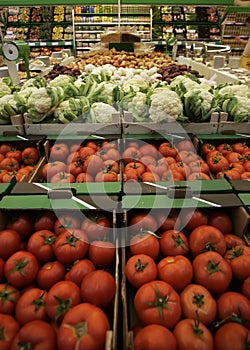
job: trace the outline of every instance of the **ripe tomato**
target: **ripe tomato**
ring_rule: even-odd
[[[195,161],[191,162],[188,164],[190,168],[192,173],[195,172],[202,173],[200,172],[207,174],[209,173],[209,168],[207,164],[202,160],[198,159]]]
[[[127,145],[125,146],[130,147],[134,147],[138,149],[140,146],[138,142],[136,141],[131,141],[125,144]]]
[[[207,159],[207,163],[209,167],[210,171],[211,171],[216,174],[221,171],[228,168],[229,166],[229,161],[223,156],[221,156],[213,157],[212,156]],[[231,164],[231,161],[230,162]]]
[[[73,152],[69,153],[68,157],[67,158],[67,163],[68,165],[73,162],[81,162],[82,164],[82,161],[79,155],[79,152],[77,151],[75,152]]]
[[[177,155],[177,151],[175,147],[168,142],[165,142],[161,144],[160,145],[158,149],[162,156],[165,157],[171,157],[175,158]]]
[[[19,326],[19,325],[15,319],[9,315],[1,314],[0,317],[0,327],[1,331],[0,344],[0,349],[3,350],[8,350],[11,348],[11,344],[14,338],[18,332],[20,327]]]
[[[111,149],[101,149],[98,153],[101,157],[103,161],[110,160],[119,161],[120,159],[120,154],[118,150],[113,148],[109,148]]]
[[[143,157],[144,156],[149,155],[154,157],[155,159],[158,158],[159,154],[159,153],[155,145],[151,144],[145,144],[141,146],[140,149],[139,149]]]
[[[176,162],[175,158],[171,157],[167,157],[160,159],[159,162],[165,162],[169,165],[173,163],[177,163]]]
[[[68,165],[67,172],[71,174],[75,177],[76,177],[81,173],[83,172],[83,164],[81,160],[77,160],[72,162]]]
[[[114,279],[112,275],[106,271],[100,270],[96,270],[87,274],[83,279],[81,285],[81,294],[83,302],[88,302],[100,307],[105,307],[109,305],[113,299],[115,295],[116,289],[116,284]]]
[[[5,284],[0,284],[0,313],[3,314],[12,314],[15,308],[17,302],[20,297],[20,294],[18,290],[12,286],[7,283]]]
[[[126,165],[124,169],[124,171],[125,175],[127,171],[131,169],[135,169],[138,175],[139,176],[140,176],[144,173],[146,169],[144,165],[142,163],[138,162],[131,162],[127,164]]]
[[[65,276],[65,280],[69,280],[75,283],[80,287],[83,279],[87,274],[95,270],[95,266],[92,261],[91,261],[87,259],[82,259],[84,260],[79,260],[75,262],[68,272],[67,272]]]
[[[193,275],[193,270],[192,265],[189,260],[185,257],[181,255],[171,256],[165,258],[161,260],[157,266],[157,268],[159,279],[164,281],[170,284],[176,291],[180,291],[184,289],[187,285],[191,283]]]
[[[226,159],[227,159],[229,163],[239,163],[237,162],[241,163],[244,162],[244,158],[240,153],[234,152],[230,152],[230,153],[226,155]]]
[[[215,349],[218,350],[238,350],[247,349],[247,347],[250,342],[250,331],[240,324],[231,322],[223,325],[222,325],[216,333],[214,339],[215,345]]]
[[[78,286],[74,282],[70,281],[60,281],[52,286],[48,292],[45,299],[45,305],[46,311],[51,320],[60,321],[71,308],[79,304],[81,300],[80,290]]]
[[[78,151],[80,147],[80,145],[76,143],[77,144],[72,144],[69,149],[71,153],[74,152]],[[94,143],[93,144],[96,146]]]
[[[33,165],[37,163],[39,159],[39,154],[37,149],[33,147],[26,147],[22,152],[22,160],[24,164],[29,165]]]
[[[226,242],[226,245],[228,249],[232,248],[236,246],[245,246],[245,242],[239,237],[235,235],[231,234],[226,234],[225,233],[224,238]]]
[[[155,158],[151,156],[142,156],[139,160],[146,168],[147,166],[155,164]]]
[[[130,181],[134,181],[138,182],[139,178],[137,171],[134,169],[130,169],[126,171],[126,175],[124,172],[123,175],[123,181],[126,182]]]
[[[150,231],[154,232],[157,230],[158,226],[156,219],[150,214],[146,213],[138,213],[134,215],[133,216],[129,222],[129,228],[131,233],[136,233],[145,231]]]
[[[54,176],[58,173],[65,172],[67,171],[67,165],[64,163],[60,161],[52,161],[54,162],[49,162],[44,165],[42,169],[42,175],[44,180],[50,181],[53,176]]]
[[[181,309],[179,297],[171,285],[163,281],[151,281],[141,286],[137,291],[134,300],[134,305],[136,313],[139,319],[144,325],[153,324],[159,324],[166,327],[170,329],[174,327],[179,320],[181,316]]]
[[[200,173],[198,172],[194,172],[190,174],[187,178],[187,180],[210,180],[209,174],[208,176],[207,174],[200,172]]]
[[[88,250],[88,239],[84,231],[77,229],[72,229],[64,232],[59,235],[54,243],[53,247],[54,253],[58,260],[64,264],[72,264],[75,260],[84,258]]]
[[[244,166],[240,163],[236,162],[238,163],[232,163],[229,165],[229,169],[231,170],[235,170],[241,174],[245,172],[245,170]]]
[[[250,160],[247,160],[243,165],[245,169],[246,172],[250,172]]]
[[[92,262],[97,266],[102,267],[106,267],[110,266],[114,262],[115,256],[115,246],[112,242],[104,241],[92,241],[92,242],[89,247],[88,255]]]
[[[242,289],[243,294],[249,299],[250,299],[250,277],[248,277],[244,280],[243,284]]]
[[[240,142],[236,143],[233,146],[233,151],[235,152],[242,153],[240,154],[244,153],[244,152],[249,150],[249,148],[245,142],[244,143]]]
[[[172,169],[163,173],[161,181],[174,181],[172,182],[180,181],[184,181],[185,179],[185,178],[182,173],[181,174],[178,170],[174,170]],[[171,165],[173,164],[177,164],[175,163],[171,163]]]
[[[81,173],[76,177],[75,182],[78,183],[93,182],[94,182],[94,180],[92,176],[88,174],[84,173]]]
[[[90,242],[91,241],[101,239],[108,235],[108,234],[110,230],[110,222],[108,217],[102,214],[97,213],[96,215],[91,215],[82,222],[81,228],[86,234]]]
[[[4,260],[8,259],[11,255],[20,249],[20,237],[16,230],[11,230],[5,229],[7,230],[1,230],[0,233],[0,257],[4,259]]]
[[[173,334],[166,328],[160,325],[153,325],[153,324],[145,327],[139,331],[135,338],[134,343],[134,349],[137,350],[167,350],[165,349],[172,350],[176,350],[176,340]]]
[[[5,276],[9,283],[16,287],[20,287],[21,288],[27,286],[32,282],[33,282],[36,277],[39,268],[37,259],[32,253],[25,251],[18,251],[9,257],[5,264],[4,269]]]
[[[31,288],[22,294],[18,301],[16,305],[15,313],[15,317],[19,324],[23,325],[31,321],[36,320],[47,321],[47,316],[45,308],[45,299],[47,293],[43,290],[36,288]]]
[[[57,337],[58,341],[58,350],[73,349],[79,349],[100,350],[104,348],[106,339],[106,334],[110,327],[107,317],[103,311],[99,308],[91,304],[87,303],[83,303],[74,307],[66,314],[58,331]]]
[[[51,260],[53,260],[54,256],[53,245],[55,243],[57,236],[52,232],[48,230],[39,230],[32,234],[32,235],[29,239],[27,249],[29,252],[33,253],[40,262],[47,262]]]
[[[178,163],[173,163],[170,165],[170,169],[172,172],[175,171],[179,172],[185,179],[189,176],[191,172],[189,166],[182,162],[176,162]]]
[[[206,157],[208,153],[209,153],[216,150],[216,147],[210,143],[206,143],[202,145],[202,155]]]
[[[199,322],[192,319],[184,319],[179,322],[175,327],[173,332],[175,336],[178,350],[214,350],[213,341],[213,337],[211,333],[206,326]]]
[[[209,325],[215,320],[217,312],[217,306],[216,302],[208,290],[204,286],[194,284],[190,284],[184,289],[180,295],[180,300],[182,309],[183,317],[186,318],[190,318],[196,320],[197,318],[197,312],[200,320],[204,325]]]
[[[250,179],[250,171],[246,172],[245,172],[241,174],[241,180],[246,180]]]
[[[132,255],[139,254],[144,254],[156,259],[159,253],[160,247],[159,241],[156,237],[149,233],[141,233],[132,237],[130,241],[130,251]]]
[[[243,280],[250,275],[250,248],[246,246],[236,246],[231,249],[227,251],[224,257],[230,264],[233,273],[233,277],[240,280]]]
[[[19,162],[14,158],[6,158],[2,160],[0,164],[0,168],[4,170],[8,170],[6,171],[11,172],[19,170]]]
[[[217,172],[216,178],[218,179],[225,178],[223,177],[228,176],[226,177],[232,180],[239,180],[241,179],[241,175],[240,174],[237,170],[231,169],[226,169],[228,170],[224,170],[218,173]]]
[[[0,153],[4,155],[4,157],[7,153],[8,152],[13,150],[13,146],[4,143],[0,145]]]
[[[46,263],[42,266],[38,272],[37,277],[37,285],[42,289],[48,290],[49,289],[56,283],[64,279],[65,273],[65,268],[63,264],[62,264],[58,261],[53,261],[55,262],[50,262]]]
[[[175,230],[169,230],[164,232],[161,236],[160,241],[160,245],[161,251],[163,256],[168,256],[185,255],[189,252],[189,247],[188,242],[186,236],[182,232]]]
[[[158,161],[155,161],[155,163],[147,166],[147,172],[151,172],[155,174],[156,174],[161,177],[164,172],[168,170],[168,165],[163,163],[162,161],[159,165]]]
[[[95,175],[103,168],[104,164],[103,160],[97,155],[90,155],[85,161],[83,165],[83,171],[93,176],[94,175]]]
[[[125,164],[130,162],[134,162],[139,160],[142,156],[141,152],[135,147],[128,147],[123,151],[122,158]]]
[[[119,164],[118,162],[111,159],[104,161],[104,169],[109,172],[109,171],[111,172],[115,172],[115,173],[119,174],[120,168]]]
[[[195,150],[194,146],[192,142],[188,140],[182,140],[184,141],[180,141],[177,146],[177,148],[179,152],[184,150],[185,151],[195,151]]]
[[[157,173],[149,172],[151,171],[148,171],[144,172],[141,176],[141,181],[144,182],[160,182],[160,178],[158,174]]]
[[[232,232],[233,224],[232,226],[232,221],[228,214],[225,211],[217,209],[215,210],[210,212],[208,218],[208,224],[216,227],[224,234],[228,234]]]
[[[137,288],[146,283],[155,280],[157,276],[157,270],[156,265],[154,261],[151,257],[144,254],[139,254],[131,257],[127,262],[125,267],[126,275],[127,278],[131,285]]]
[[[54,212],[50,211],[45,211],[36,217],[36,219],[34,225],[34,229],[35,231],[44,230],[48,230],[52,231],[54,229],[54,225],[56,220],[56,216],[55,216]]]
[[[22,158],[22,152],[20,150],[14,149],[6,153],[5,157],[8,158],[13,158],[17,160],[19,164],[20,162],[21,164]]]
[[[95,142],[91,141],[90,141],[86,143],[86,147],[90,147],[94,149],[96,152],[98,150],[100,146],[98,146]]]
[[[37,320],[26,323],[22,328],[21,328],[15,337],[11,346],[11,350],[20,350],[20,343],[24,349],[28,349],[51,350],[55,350],[57,346],[56,343],[56,333],[51,325],[43,321]]]
[[[185,229],[191,231],[195,229],[197,227],[202,225],[206,225],[208,224],[208,220],[207,216],[202,210],[198,209],[182,209],[180,213],[180,218],[182,223],[185,225]]]
[[[96,152],[92,147],[88,147],[86,146],[81,148],[80,147],[79,154],[80,158],[83,163],[90,155],[94,155]]]
[[[65,172],[59,172],[53,176],[50,180],[51,183],[71,183],[75,182],[75,178],[72,174]]]
[[[217,150],[221,153],[222,153],[223,156],[225,156],[233,151],[233,147],[230,144],[226,143],[222,143],[224,144],[220,144],[217,148]]]
[[[177,154],[176,159],[177,162],[182,162],[188,164],[194,162],[198,160],[198,157],[196,153],[192,151],[182,150],[184,151],[181,151]]]
[[[68,146],[64,143],[55,143],[50,149],[50,160],[56,161],[60,161],[65,162],[69,154],[69,150]]]
[[[6,228],[9,229],[17,231],[22,239],[26,239],[30,236],[33,231],[33,220],[30,214],[22,213],[16,213],[18,214],[12,216],[10,221],[7,224]]]
[[[1,257],[0,259],[0,283],[2,283],[4,279],[4,261]]]
[[[180,218],[178,221],[179,216],[179,213],[174,209],[172,209],[169,213],[165,214],[164,212],[157,213],[157,219],[158,223],[160,226],[161,231],[164,231],[176,229],[177,223],[177,219],[179,224],[180,224]]]
[[[57,235],[61,234],[62,233],[66,230],[73,229],[79,229],[80,227],[80,221],[75,217],[71,215],[61,215],[63,216],[59,216],[54,225],[54,230]]]
[[[95,182],[117,182],[118,180],[118,174],[113,172],[101,171],[97,173],[95,177]]]
[[[232,321],[237,317],[241,322],[242,323],[249,328],[250,324],[249,319],[250,321],[250,304],[248,298],[241,294],[242,293],[230,292],[226,292],[220,296],[217,302],[218,316],[220,321],[221,320],[226,320],[224,319],[230,320],[229,317],[234,317],[230,319]]]
[[[194,229],[191,233],[189,237],[189,243],[191,252],[193,256],[196,256],[201,253],[208,251],[215,251],[219,253],[219,254],[223,256],[225,254],[226,250],[226,242],[222,233],[220,230],[213,226],[207,225],[201,225]]]

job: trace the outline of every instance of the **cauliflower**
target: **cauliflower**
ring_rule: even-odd
[[[27,98],[34,92],[38,90],[38,88],[33,86],[30,86],[24,89],[19,92],[18,91],[18,95],[25,98],[25,99],[29,99]]]
[[[132,87],[135,92],[140,91],[141,88],[146,89],[147,89],[148,85],[148,84],[139,74],[137,77],[137,75],[132,78],[123,82],[122,87],[122,88],[125,92],[129,92],[131,88]]]
[[[50,81],[49,86],[51,87],[60,86],[64,86],[74,82],[74,78],[68,75],[60,74],[62,75],[57,76],[57,77]]]
[[[182,98],[185,93],[191,90],[196,88],[200,88],[200,84],[197,82],[185,76],[180,75],[173,79],[171,83],[170,84],[170,88],[173,90]]]
[[[34,78],[32,78],[30,79],[25,82],[22,87],[21,90],[25,90],[28,87],[34,87],[38,88],[42,87],[46,87],[47,83],[46,79],[44,77],[40,77],[38,76]]]
[[[0,81],[0,97],[4,96],[5,95],[9,95],[11,94],[11,90],[9,86],[7,86],[4,82]]]
[[[167,89],[161,89],[157,93],[157,88],[150,98],[151,104],[149,110],[149,117],[153,122],[157,123],[167,121],[165,122],[170,122],[176,120],[177,118],[182,116],[183,110],[183,106],[181,101],[179,97],[175,92],[170,90],[166,88]]]
[[[97,96],[97,101],[100,102],[104,102],[110,104],[110,105],[113,104],[113,92],[115,88],[117,85],[113,83],[109,82],[109,83],[104,82],[100,84],[99,83],[99,88],[103,87],[104,88],[99,90],[101,91],[100,93],[98,97]]]
[[[0,124],[10,124],[10,116],[14,116],[14,115],[18,114],[17,111],[16,101],[14,100],[14,96],[9,94],[10,95],[5,95],[0,98]]]
[[[79,99],[69,98],[68,100],[61,102],[54,112],[54,117],[60,121],[62,123],[68,123],[78,118],[82,112],[82,104],[80,100]]]
[[[224,95],[239,96],[246,97],[250,98],[250,90],[248,86],[246,85],[242,85],[236,84],[234,85],[229,85],[222,88],[218,91],[219,95]]]
[[[135,96],[132,99],[127,105],[127,111],[131,113],[133,113],[134,119],[138,121],[143,121],[147,116],[148,118],[149,111],[149,107],[146,94],[141,92],[137,92]]]
[[[231,96],[225,95],[224,100],[220,99],[222,111],[228,113],[230,119],[235,121],[236,122],[246,122],[244,121],[250,122],[250,99],[246,97],[240,96]]]
[[[113,107],[107,104],[100,102],[95,102],[97,103],[93,103],[90,110],[91,118],[92,122],[95,123],[111,123],[112,121],[112,114],[117,113],[116,109]]]

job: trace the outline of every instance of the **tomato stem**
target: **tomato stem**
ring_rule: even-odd
[[[204,249],[200,252],[203,253],[209,251],[216,251],[216,250],[213,244],[211,243],[213,242],[208,242],[206,243]]]
[[[192,302],[198,306],[199,309],[203,304],[204,306],[205,301],[204,303],[204,295],[202,294],[195,294],[193,298],[193,301]]]
[[[3,340],[4,342],[5,338],[4,331],[4,327],[0,327],[0,340]]]
[[[18,342],[18,347],[19,345],[20,350],[32,350],[32,345],[29,341],[28,343]]]
[[[74,247],[76,246],[76,243],[79,239],[72,234],[73,235],[71,235],[67,237],[66,238],[66,242],[61,245],[64,245],[68,244]]]
[[[10,274],[16,272],[20,272],[21,276],[26,276],[26,274],[24,270],[22,269],[30,262],[26,259],[22,259],[19,263],[17,260],[14,260],[14,262],[16,266],[14,269],[9,272]]]
[[[199,328],[200,324],[200,319],[199,314],[197,309],[196,311],[197,318],[198,319],[194,320],[194,325],[192,327],[195,334],[197,336],[200,338],[201,338],[201,337],[204,332],[203,330]]]
[[[71,308],[72,299],[66,299],[64,300],[59,297],[54,295],[54,297],[58,303],[57,310],[56,308],[55,320],[58,320],[63,313],[65,311],[69,311]]]
[[[6,283],[3,290],[1,291],[0,292],[0,300],[3,305],[7,300],[9,301],[16,302],[14,298],[11,297],[11,294],[16,293],[16,290],[8,291],[8,283]]]
[[[41,236],[44,240],[44,244],[51,246],[55,243],[56,239],[57,238],[53,236],[55,235],[51,235],[47,237],[44,235],[40,235],[40,238]]]
[[[74,335],[75,335],[78,341],[87,334],[87,322],[82,322],[74,326],[73,327],[74,331]]]
[[[209,274],[210,275],[211,275],[216,272],[221,272],[221,269],[219,267],[220,262],[216,263],[211,260],[210,261],[209,259],[208,264],[206,268],[206,270]]]
[[[231,314],[222,320],[216,323],[215,327],[220,327],[220,326],[228,321],[237,322],[235,323],[243,324],[244,321],[246,321],[242,318],[240,310],[239,309],[239,313],[238,314],[234,313]]]
[[[146,267],[148,266],[148,262],[144,263],[143,264],[139,258],[138,261],[134,264],[136,265],[134,265],[137,272],[143,272]]]
[[[243,253],[243,249],[244,251],[243,247],[239,247],[238,249],[235,249],[233,246],[230,253],[228,253],[230,261],[231,260],[232,260],[242,255]]]
[[[42,293],[40,297],[37,299],[32,301],[31,304],[34,305],[35,305],[35,311],[38,311],[40,308],[45,306],[46,304],[43,299],[44,297],[44,293]]]
[[[175,242],[175,247],[179,247],[179,246],[184,249],[185,249],[185,246],[184,241],[180,236],[179,234],[177,237],[173,235],[172,236],[172,237]]]
[[[164,320],[163,308],[164,309],[168,309],[167,303],[168,301],[169,296],[167,295],[166,295],[162,297],[161,298],[160,293],[157,285],[155,289],[156,291],[156,301],[154,302],[147,302],[148,305],[152,307],[157,307],[159,311],[160,317],[160,318]]]

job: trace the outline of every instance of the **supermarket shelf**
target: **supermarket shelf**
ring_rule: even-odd
[[[230,26],[245,26],[245,23],[243,22],[237,22],[239,23],[235,22],[224,22],[223,25]]]
[[[250,36],[244,35],[240,35],[230,34],[226,34],[222,37],[227,38],[235,38],[235,36],[242,38],[247,38]]]
[[[218,0],[190,0],[184,5],[218,5]],[[23,0],[0,0],[0,6],[24,6]],[[141,0],[139,5],[166,5],[166,1],[167,0]],[[79,1],[75,0],[54,0],[52,5],[79,5]],[[28,6],[42,6],[51,5],[51,0],[31,0]],[[226,5],[229,6],[234,4],[234,0],[221,0],[220,6]],[[171,0],[167,5],[183,5],[183,0]],[[112,5],[113,4],[117,5],[117,0],[102,0],[102,4]],[[128,4],[134,5],[136,0],[123,0],[123,5],[130,5]],[[96,1],[90,0],[85,0],[83,5],[96,5]],[[250,8],[247,9],[250,11]]]
[[[95,39],[85,38],[87,39],[80,39],[76,38],[76,42],[80,42],[78,41],[85,42],[98,42],[102,39],[99,38]]]
[[[154,24],[159,25],[166,25],[187,26],[187,25],[194,26],[202,26],[206,25],[213,26],[218,26],[218,22],[213,22],[189,21],[171,21],[167,22],[163,21],[154,21]]]
[[[42,25],[47,24],[51,24],[51,26],[65,26],[72,25],[72,21],[69,21],[65,22],[7,22],[7,25],[13,27],[21,27]]]
[[[97,25],[117,25],[118,23],[118,18],[117,21],[113,22],[75,22],[75,26],[79,26],[92,25],[90,26]],[[139,22],[122,22],[119,24],[124,25],[150,25],[150,22],[141,22],[137,21]]]
[[[30,47],[34,47],[49,46],[47,47],[56,46],[73,46],[73,39],[71,42],[71,40],[69,41],[42,41],[28,42],[28,44]]]
[[[92,33],[103,33],[103,30],[95,30],[91,31],[87,30],[79,30],[81,31],[76,30],[75,33],[81,34]]]
[[[76,13],[73,15],[77,16],[81,16],[82,17],[86,16],[91,17],[96,17],[105,16],[103,17],[110,16],[118,16],[118,13],[80,13]],[[119,15],[124,16],[149,16],[149,13],[147,12],[143,12],[145,13],[122,13]]]

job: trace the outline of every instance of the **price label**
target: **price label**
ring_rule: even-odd
[[[58,42],[52,42],[52,46],[58,46]]]
[[[41,47],[42,46],[46,46],[46,42],[40,42]]]

